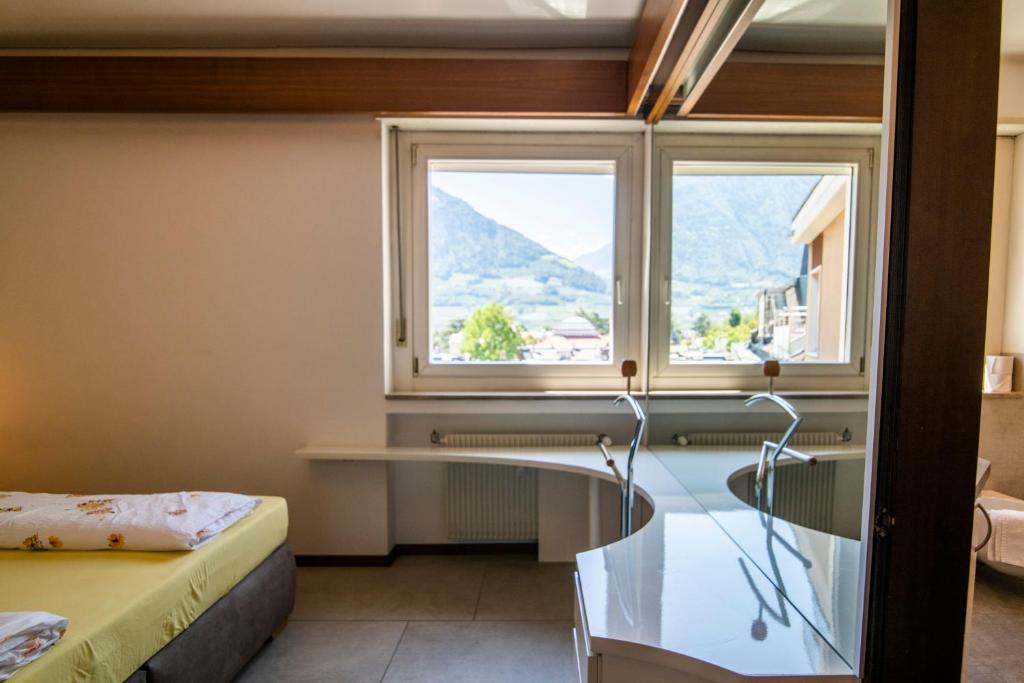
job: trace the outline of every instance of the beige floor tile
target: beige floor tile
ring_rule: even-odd
[[[410,622],[384,678],[384,683],[572,683],[576,677],[570,622],[533,621],[521,622]]]
[[[526,563],[489,565],[485,573],[475,619],[484,620],[570,620],[573,616],[573,578],[574,565],[567,563]]]
[[[1006,683],[1024,681],[1024,649],[1020,648],[1024,640],[1024,579],[1001,574],[979,563],[977,574],[971,635],[969,670],[969,682],[974,683]]]
[[[250,662],[237,679],[238,683],[282,682],[311,682],[378,683],[385,672],[405,627],[405,622],[376,622],[291,622],[277,639],[267,644],[254,660]]]
[[[295,620],[445,620],[472,619],[485,569],[485,563],[460,561],[456,558],[429,559],[425,558],[400,558],[392,567],[303,567],[298,570],[296,607],[291,618]]]

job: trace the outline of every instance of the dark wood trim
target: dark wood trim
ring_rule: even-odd
[[[875,530],[871,555],[865,672],[869,681],[959,681],[967,599],[981,395],[979,381],[984,352],[999,66],[1000,0],[946,0],[940,3],[899,0],[896,44],[895,111],[886,133],[891,136],[891,202],[886,211],[888,222],[885,305],[881,344],[882,368],[874,433],[876,448]]]
[[[727,61],[689,114],[688,118],[756,120],[820,120],[877,122],[882,120],[884,66],[878,65],[758,62]]]
[[[617,61],[543,60],[491,60],[205,57],[0,57],[0,111],[101,112],[337,113],[352,112],[462,116],[556,116],[619,117],[625,115],[628,63]],[[691,113],[690,118],[881,120],[881,66],[855,65],[741,63],[726,61]],[[693,31],[693,18],[682,18],[676,32]],[[678,59],[678,47],[668,49],[665,60]],[[690,11],[704,0],[689,0],[686,6]],[[658,73],[672,68],[664,62]]]
[[[538,556],[538,542],[525,542],[523,543],[462,543],[440,544],[396,544],[387,555],[296,555],[296,566],[311,567],[370,566],[390,566],[396,558],[405,555],[498,555],[509,554]]]
[[[646,0],[638,24],[636,34],[629,58],[627,82],[627,98],[626,115],[633,116],[638,113],[653,79],[657,68],[667,48],[688,0]]]
[[[0,111],[97,112],[279,112],[283,113],[388,112],[449,115],[554,116],[622,116],[625,111],[627,65],[626,61],[588,60],[449,59],[201,57],[102,57],[0,57]]]

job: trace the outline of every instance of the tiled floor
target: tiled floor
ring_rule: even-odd
[[[977,573],[969,659],[969,679],[971,683],[1018,683],[1024,680],[1024,585],[1024,579],[1003,575],[979,563]]]
[[[349,683],[463,682],[514,683],[570,683],[576,680],[572,638],[572,564],[541,564],[523,556],[404,556],[387,568],[299,568],[297,604],[286,630],[266,646],[237,679],[244,683],[267,681],[331,681]]]
[[[408,682],[571,683],[576,680],[571,638],[572,604],[572,564],[541,564],[522,556],[406,556],[386,568],[299,568],[297,605],[286,630],[262,650],[238,677],[242,683],[277,682],[402,683]],[[1008,577],[978,564],[969,666],[970,683],[1020,683],[1024,676],[1024,579]]]

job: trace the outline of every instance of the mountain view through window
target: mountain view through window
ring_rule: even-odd
[[[750,172],[678,163],[672,179],[671,310],[670,362],[759,362],[763,360],[841,362],[847,354],[845,331],[849,228],[849,174],[805,174],[780,168],[778,172]]]
[[[608,364],[613,357],[615,277],[615,163],[600,161],[471,161],[430,160],[428,170],[428,270],[430,355],[432,363]],[[673,167],[672,194],[669,363],[759,362],[769,358],[790,362],[846,362],[848,354],[847,327],[851,175],[849,167],[804,168],[677,162]]]
[[[431,359],[433,363],[609,363],[612,356],[612,299],[614,268],[615,179],[613,162],[468,162],[431,161],[428,178],[429,198],[428,224],[429,316]]]

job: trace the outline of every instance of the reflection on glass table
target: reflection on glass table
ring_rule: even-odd
[[[830,642],[847,663],[855,661],[860,644],[860,592],[862,585],[859,566],[864,457],[863,446],[844,445],[837,436],[836,446],[800,446],[801,450],[818,459],[815,468],[796,461],[780,460],[775,472],[776,497],[773,516],[759,510],[756,475],[760,452],[760,440],[745,446],[714,446],[652,447],[653,451],[675,478],[689,491],[746,556],[742,564],[744,570],[772,583],[811,624]],[[763,609],[758,599],[760,615],[779,622],[788,616],[773,606],[774,612]],[[773,604],[769,598],[764,598],[765,607]],[[762,627],[755,623],[755,633]]]

